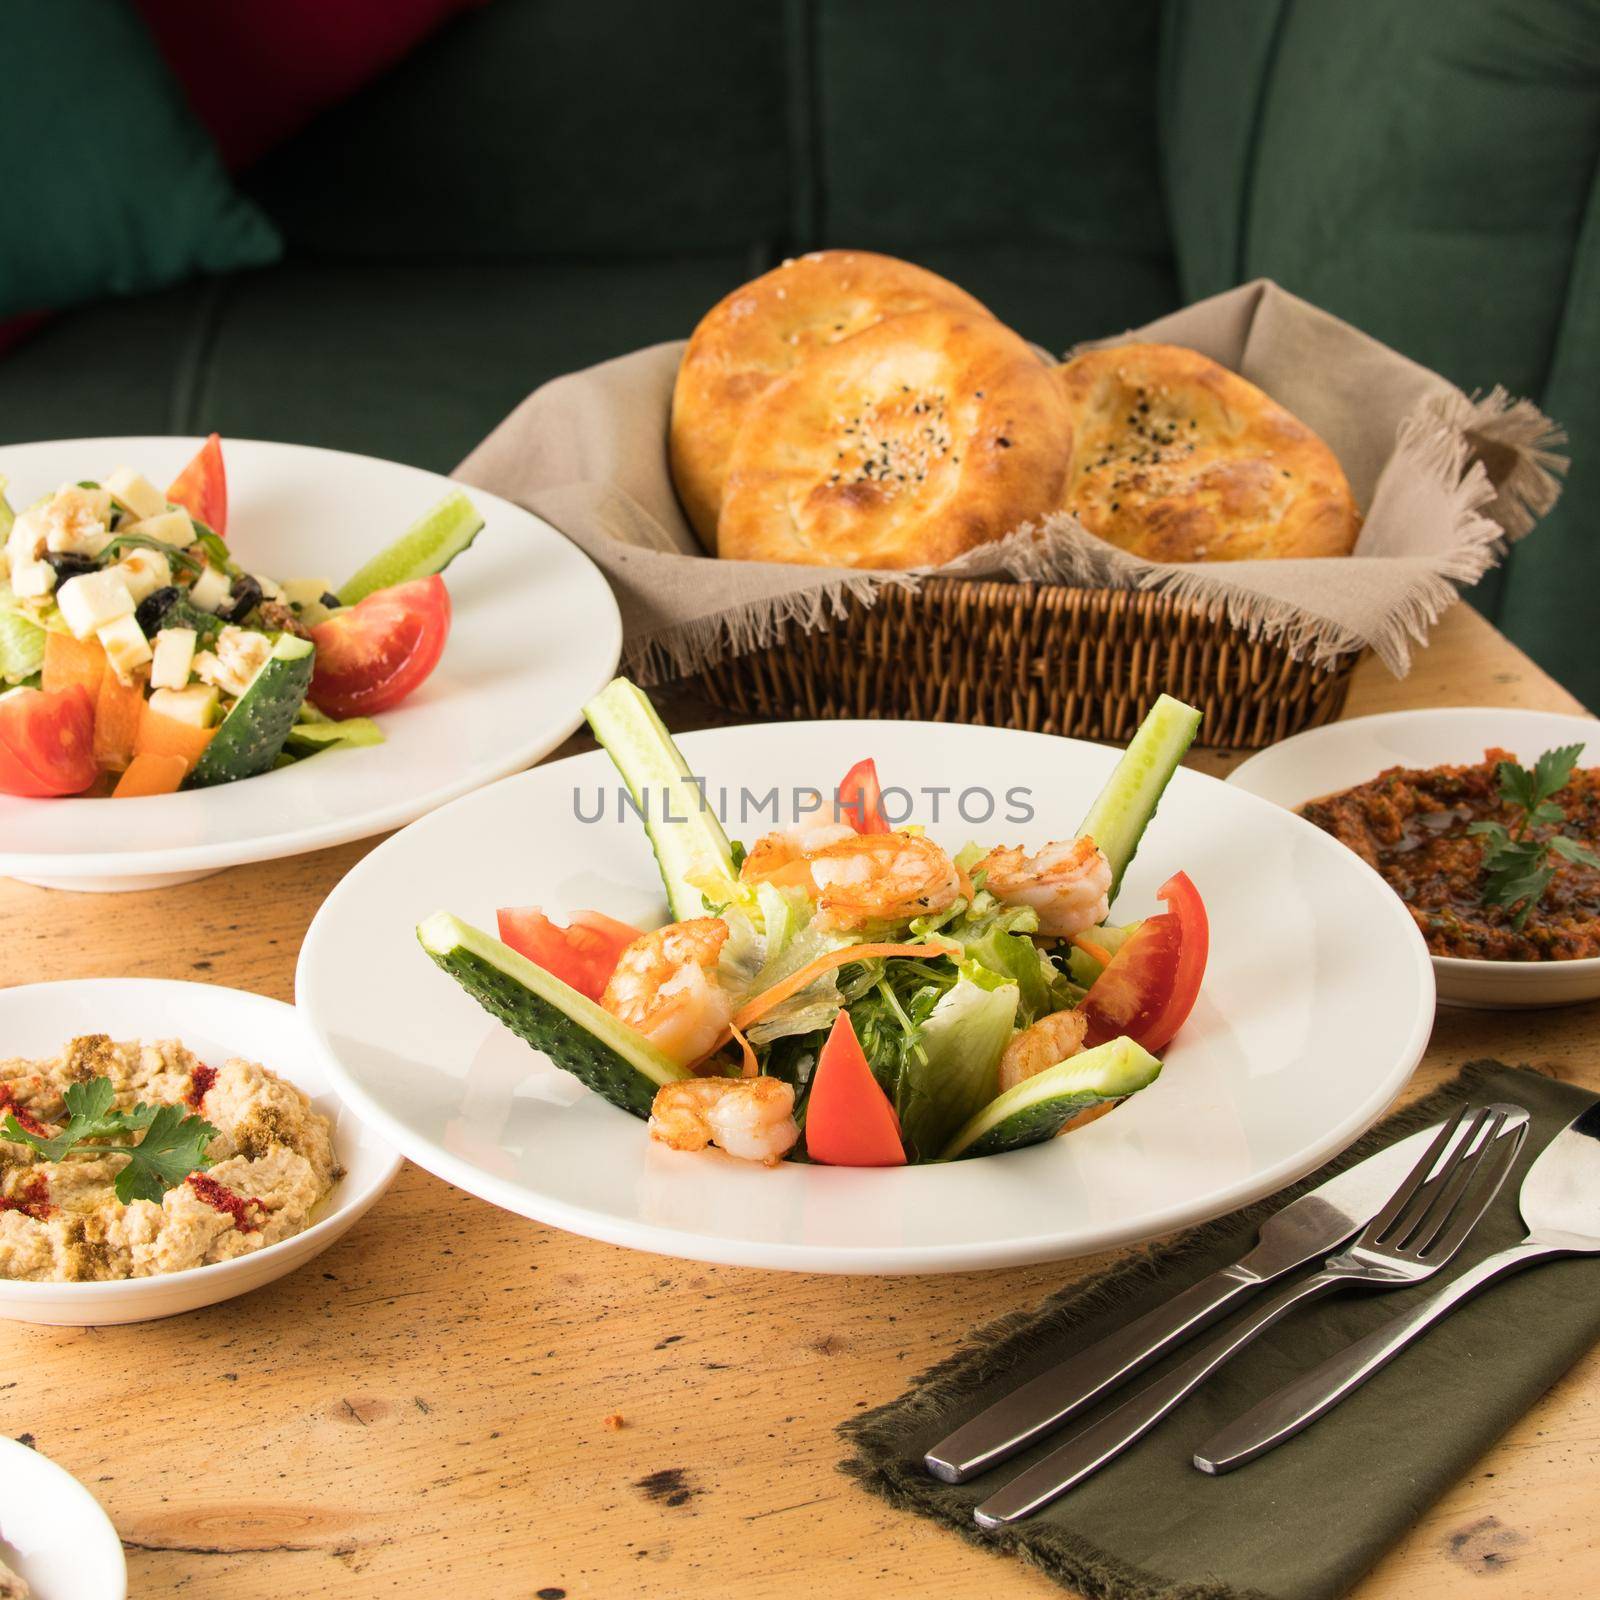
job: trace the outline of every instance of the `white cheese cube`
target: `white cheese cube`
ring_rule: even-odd
[[[53,569],[44,561],[30,559],[22,562],[13,561],[10,573],[10,584],[15,595],[22,599],[38,599],[50,595],[57,578]]]
[[[159,687],[150,695],[149,705],[152,713],[162,715],[203,728],[211,726],[219,701],[217,690],[202,683],[183,688]],[[166,633],[189,630],[163,630],[163,637]]]
[[[122,575],[136,606],[152,592],[172,583],[172,569],[167,557],[159,551],[136,547],[128,550],[112,569]]]
[[[193,660],[194,671],[204,682],[215,685],[231,695],[241,696],[270,657],[273,646],[265,634],[229,625],[220,630],[215,651],[200,651]]]
[[[139,519],[154,518],[165,512],[167,507],[166,497],[143,476],[128,466],[119,466],[104,481],[104,488]]]
[[[124,616],[130,616],[136,606],[122,574],[115,567],[77,576],[62,584],[57,592],[57,602],[64,620],[76,638],[82,639]]]
[[[120,681],[125,684],[132,682],[136,669],[152,659],[152,650],[146,637],[132,614],[125,614],[97,628],[96,636],[104,649],[108,660]]]
[[[161,629],[155,639],[150,680],[154,689],[181,690],[187,687],[197,642],[197,634],[194,629],[174,627]]]
[[[64,517],[90,515],[103,525],[109,524],[112,513],[112,495],[107,487],[85,488],[74,482],[67,482],[59,488],[54,498],[53,509]]]
[[[175,509],[144,518],[122,531],[135,533],[184,550],[195,541],[196,535],[193,523],[188,513],[181,509]]]
[[[227,603],[231,596],[231,582],[227,574],[208,564],[205,570],[192,586],[189,597],[193,604],[204,610],[215,613]]]

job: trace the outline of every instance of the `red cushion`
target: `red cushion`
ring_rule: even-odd
[[[161,50],[232,170],[248,164],[392,66],[447,18],[485,0],[137,0]]]

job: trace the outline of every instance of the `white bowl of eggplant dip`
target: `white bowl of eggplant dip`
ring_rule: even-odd
[[[1600,999],[1600,720],[1508,708],[1448,708],[1387,714],[1336,723],[1294,737],[1243,762],[1228,781],[1295,811],[1345,843],[1388,883],[1410,909],[1432,953],[1441,1003],[1484,1008],[1545,1007]]]
[[[98,979],[36,984],[0,991],[0,1317],[43,1323],[91,1325],[141,1320],[196,1309],[260,1287],[292,1271],[335,1243],[386,1190],[400,1161],[341,1105],[305,1049],[296,1012],[281,1002],[212,985],[133,979]]]

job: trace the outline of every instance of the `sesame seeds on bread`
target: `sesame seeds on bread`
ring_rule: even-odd
[[[974,298],[938,275],[898,259],[862,251],[817,251],[786,262],[732,292],[709,311],[696,328],[681,362],[673,396],[669,436],[670,464],[678,494],[696,534],[708,550],[717,554],[717,529],[724,479],[738,430],[750,405],[766,388],[816,351],[855,335],[891,316],[940,307],[986,318],[989,314]]]
[[[1359,533],[1361,517],[1338,459],[1315,432],[1246,379],[1191,349],[1161,344],[1132,344],[1087,352],[1056,370],[1074,423],[1073,458],[1061,505],[1095,535],[1146,559],[1170,562],[1349,555]]]
[[[818,348],[750,401],[738,428],[728,463],[719,521],[718,554],[729,558],[899,570],[942,563],[1006,535],[1060,505],[1070,458],[1072,430],[1063,392],[1050,369],[1019,336],[982,312],[925,310],[887,318],[852,336]]]

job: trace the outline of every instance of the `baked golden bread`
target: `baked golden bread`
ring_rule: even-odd
[[[1061,505],[1097,536],[1147,559],[1166,562],[1349,555],[1362,522],[1342,469],[1331,450],[1312,430],[1250,382],[1197,352],[1169,345],[1135,344],[1084,353],[1058,369],[1060,386],[1068,401],[1074,432],[1074,457]]]
[[[711,553],[717,552],[717,525],[724,476],[736,432],[752,399],[817,349],[850,337],[888,317],[939,306],[987,317],[984,307],[954,284],[908,262],[867,252],[834,250],[813,253],[791,260],[731,293],[710,310],[695,329],[681,363],[673,397],[669,437],[671,466],[679,497],[700,540]]]
[[[749,403],[730,456],[719,526],[719,554],[736,559],[895,569],[940,564],[1046,514],[1060,503],[1072,443],[1067,409],[1053,370],[1019,336],[985,314],[930,310],[893,317],[836,344],[820,348]]]

